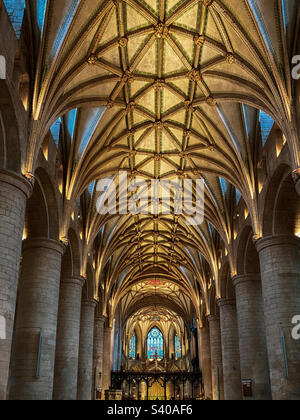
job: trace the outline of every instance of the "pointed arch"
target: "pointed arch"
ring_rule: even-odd
[[[155,359],[156,357],[159,359],[164,359],[165,340],[162,332],[161,329],[156,326],[155,326],[148,332],[147,339],[147,358],[151,360]]]

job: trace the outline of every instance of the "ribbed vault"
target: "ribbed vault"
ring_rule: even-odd
[[[147,282],[156,279],[167,282],[176,292],[170,294],[161,290],[160,295],[175,302],[179,292],[182,305],[186,296],[198,312],[203,298],[208,309],[208,294],[212,284],[220,297],[218,242],[223,241],[228,250],[232,274],[235,270],[230,248],[236,234],[232,220],[231,208],[237,197],[242,196],[251,219],[254,234],[260,236],[263,229],[257,206],[259,190],[256,170],[257,138],[263,134],[258,130],[262,110],[275,123],[289,145],[295,168],[299,166],[299,148],[292,95],[293,83],[290,76],[289,57],[294,48],[292,34],[287,28],[295,26],[297,1],[261,0],[116,0],[94,1],[66,0],[61,7],[54,7],[54,2],[45,2],[44,19],[36,26],[34,35],[40,48],[37,58],[38,73],[35,83],[32,111],[35,120],[32,126],[26,171],[33,172],[35,159],[44,136],[55,123],[61,127],[59,146],[63,180],[61,189],[66,201],[64,221],[61,236],[67,236],[69,221],[78,199],[82,196],[83,236],[86,241],[84,262],[93,251],[96,274],[95,296],[102,297],[104,314],[113,314],[117,305],[129,299],[134,302],[154,293]],[[205,221],[199,226],[187,226],[183,217],[173,215],[101,216],[96,211],[97,194],[93,182],[104,177],[114,178],[121,169],[132,179],[138,177],[146,180],[205,179]],[[33,15],[37,13],[32,5]]]

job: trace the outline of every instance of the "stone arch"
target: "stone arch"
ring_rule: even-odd
[[[42,168],[38,168],[35,175],[35,182],[33,192],[27,204],[25,223],[25,228],[28,238],[47,238],[55,240],[59,240],[59,216],[57,202],[52,184],[48,175]]]
[[[266,196],[263,217],[263,232],[264,236],[273,235],[296,235],[300,230],[300,197],[297,195],[291,169],[288,165],[282,165],[277,168],[270,181],[268,191]]]
[[[211,288],[210,288],[208,296],[209,310],[209,314],[212,315],[218,315],[219,313],[219,307],[217,302],[216,289],[215,284],[212,284]]]
[[[143,355],[143,341],[142,332],[141,328],[139,324],[136,324],[134,330],[136,338],[136,356],[138,356],[139,355],[140,359]]]
[[[1,104],[0,102],[0,167],[11,170],[17,173],[21,172],[21,150],[22,150],[18,126],[19,126],[11,96],[5,81],[0,79]]]
[[[73,229],[70,229],[68,235],[69,242],[65,253],[62,260],[62,278],[72,277],[75,276],[79,277],[81,270],[81,261],[78,237]]]
[[[83,296],[82,294],[83,300],[85,300],[94,299],[94,271],[89,263],[87,265],[86,276],[86,280],[83,289]]]
[[[171,358],[174,353],[174,360],[175,358],[175,337],[177,333],[176,329],[174,325],[175,324],[172,324],[169,330],[168,338],[169,340],[168,345],[169,343],[169,357]]]
[[[235,299],[235,292],[233,282],[231,277],[231,273],[229,261],[226,261],[223,266],[221,272],[220,278],[221,284],[221,298],[231,299]]]
[[[260,267],[259,256],[257,250],[253,241],[253,231],[250,225],[244,228],[244,229],[240,237],[238,245],[237,254],[237,275],[251,274],[255,274],[260,273]]]

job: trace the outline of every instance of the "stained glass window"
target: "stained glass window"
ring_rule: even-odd
[[[148,359],[152,360],[156,358],[162,360],[164,357],[164,341],[163,336],[159,329],[155,327],[149,332],[147,340],[147,351]]]
[[[133,359],[137,358],[136,357],[136,338],[135,333],[134,333],[130,341],[129,346],[129,357]]]
[[[176,335],[175,338],[175,358],[177,359],[181,357],[181,343],[180,343],[178,335]]]
[[[4,3],[11,21],[14,29],[18,38],[20,37],[21,30],[23,21],[25,6],[25,0],[4,0]]]

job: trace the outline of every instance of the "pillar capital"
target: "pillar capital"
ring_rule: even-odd
[[[256,242],[256,247],[258,252],[260,252],[267,248],[274,246],[287,245],[293,245],[299,248],[300,248],[300,238],[290,235],[278,235],[274,236],[266,236]]]
[[[9,171],[4,169],[0,169],[0,182],[6,183],[11,185],[23,192],[28,199],[31,195],[33,188],[32,184],[24,177],[12,171]]]
[[[209,315],[207,318],[207,319],[209,323],[212,322],[216,321],[220,321],[220,316],[218,315]]]
[[[25,240],[23,243],[23,251],[25,251],[29,249],[37,248],[41,248],[48,249],[52,251],[55,251],[61,255],[63,255],[65,251],[65,245],[55,240],[47,238],[32,238]]]
[[[109,326],[105,326],[105,331],[110,332],[113,330],[113,327]]]
[[[85,299],[82,301],[82,305],[86,306],[90,306],[90,307],[95,309],[98,303],[98,301],[94,299]]]
[[[106,321],[107,317],[106,317],[102,315],[96,315],[95,318],[95,322],[102,322],[104,324]]]
[[[78,286],[82,288],[85,282],[85,279],[83,277],[79,276],[72,276],[68,277],[62,278],[61,283],[64,284],[72,284],[76,286]]]
[[[239,284],[253,282],[260,282],[260,274],[256,273],[258,274],[250,274],[238,275],[233,278],[233,281],[234,287],[238,286]]]
[[[219,307],[230,306],[236,306],[236,300],[234,299],[230,299],[222,298],[218,300],[218,303]]]

